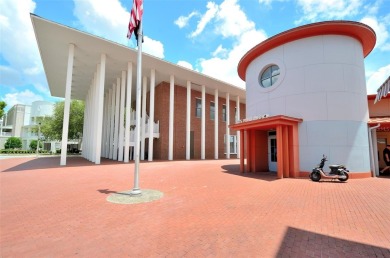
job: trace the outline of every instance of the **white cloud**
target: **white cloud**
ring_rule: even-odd
[[[237,66],[240,60],[247,51],[267,38],[265,32],[261,30],[256,30],[254,23],[247,18],[245,14],[237,3],[237,0],[226,0],[214,9],[218,11],[215,14],[214,33],[223,37],[224,38],[228,38],[234,40],[231,48],[224,47],[220,44],[211,54],[211,59],[202,58],[197,61],[197,66],[200,72],[213,77],[244,88],[246,84],[238,77]],[[230,15],[234,12],[234,16]]]
[[[382,85],[389,76],[390,74],[390,63],[389,65],[382,67],[375,72],[370,75],[367,81],[367,93],[370,94],[375,94],[377,93],[377,89]]]
[[[178,65],[182,66],[191,70],[193,70],[193,68],[192,64],[188,63],[190,62],[184,61],[178,61],[177,64]]]
[[[119,0],[113,0],[109,1],[103,0],[74,0],[75,7],[74,11],[74,15],[78,18],[80,23],[84,28],[88,32],[105,38],[124,45],[127,45],[128,41],[126,37],[130,14],[128,10],[121,4]],[[143,51],[160,58],[164,58],[164,49],[163,45],[160,41],[152,39],[144,34],[144,42],[142,45]],[[131,7],[129,1],[129,9]],[[133,41],[129,41],[134,45]]]
[[[142,48],[143,52],[150,54],[159,58],[164,58],[164,47],[162,43],[160,41],[154,40],[146,36],[144,36],[144,43],[142,44]]]
[[[202,15],[202,17],[200,21],[198,23],[197,27],[195,31],[191,33],[190,37],[193,37],[191,38],[198,36],[204,29],[209,22],[213,19],[215,15],[218,10],[218,6],[214,3],[212,2],[208,2],[207,5],[207,9],[208,9],[204,15]]]
[[[7,103],[7,108],[11,108],[13,106],[17,104],[20,104],[31,105],[32,102],[40,100],[43,100],[43,97],[34,93],[31,91],[27,89],[28,90],[20,91],[22,92],[10,93],[7,94],[1,99]]]
[[[174,22],[179,28],[183,28],[183,27],[187,26],[189,21],[193,16],[198,15],[198,13],[194,11],[194,12],[191,13],[187,16],[181,16]]]
[[[33,13],[37,4],[31,0],[19,0],[17,1],[0,1],[0,18],[1,34],[3,35],[0,39],[0,54],[8,64],[1,67],[1,84],[7,86],[19,86],[27,83],[34,85],[38,83],[42,84],[45,80],[43,69],[30,17],[30,12]]]
[[[124,8],[118,0],[107,1],[105,0],[74,0],[74,14],[79,20],[82,26],[89,32],[106,38],[119,43],[126,44],[127,40],[126,38],[128,25],[130,16],[129,12]]]
[[[217,26],[216,24],[215,32],[222,35],[224,37],[241,36],[244,32],[255,29],[255,23],[247,18],[245,13],[241,9],[239,5],[237,4],[237,0],[226,0],[221,3],[216,14]]]
[[[303,13],[303,17],[299,20],[294,23],[299,24],[305,21],[312,22],[320,20],[342,19],[346,17],[356,15],[359,11],[362,5],[362,1],[360,0],[307,0],[298,0],[297,3],[302,9]]]
[[[389,33],[387,30],[385,23],[382,23],[378,21],[376,17],[365,17],[360,21],[365,24],[366,24],[372,28],[375,32],[377,37],[376,48],[377,48],[383,51],[387,51],[390,50]]]
[[[228,53],[228,50],[227,49],[222,47],[222,45],[219,45],[217,48],[212,54],[213,57],[217,57],[218,56],[222,57],[226,57]]]

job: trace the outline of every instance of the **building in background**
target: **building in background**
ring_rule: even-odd
[[[368,122],[369,126],[369,135],[371,139],[371,153],[372,158],[375,162],[371,163],[371,170],[375,171],[374,176],[379,176],[379,171],[385,167],[385,163],[383,159],[383,151],[386,145],[390,144],[390,77],[388,77],[386,81],[379,87],[376,95],[369,95],[368,100],[369,116],[370,118]]]
[[[0,148],[3,149],[5,143],[9,137],[22,137],[22,127],[29,124],[30,113],[31,111],[31,106],[27,105],[20,104],[16,104],[8,110],[8,111],[4,116],[1,123]]]
[[[17,104],[10,108],[3,118],[1,122],[0,149],[3,149],[5,143],[9,137],[17,137],[21,138],[22,142],[22,149],[28,150],[31,140],[38,140],[38,135],[36,130],[37,126],[37,121],[53,115],[53,103],[45,101],[36,101],[29,105]],[[45,149],[52,150],[52,143],[47,143]]]
[[[30,142],[39,138],[43,141],[42,135],[38,135],[37,129],[39,126],[39,121],[43,120],[47,117],[51,117],[53,114],[54,104],[50,102],[44,101],[34,101],[31,105],[28,119],[28,123],[21,127],[22,148],[26,150],[30,149]],[[46,150],[55,151],[55,142],[51,143],[52,142],[44,142],[44,149]]]

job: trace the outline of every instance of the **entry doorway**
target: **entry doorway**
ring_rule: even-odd
[[[377,141],[378,156],[379,164],[379,169],[381,169],[385,167],[386,165],[383,158],[383,150],[386,148],[387,144],[387,139],[385,138],[378,138]]]
[[[277,145],[276,132],[274,131],[270,131],[268,134],[268,157],[269,171],[273,172],[277,172]]]

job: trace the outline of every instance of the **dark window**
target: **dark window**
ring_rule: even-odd
[[[210,102],[210,119],[213,120],[215,119],[215,106],[214,102]]]
[[[222,119],[225,123],[226,121],[226,106],[224,103],[222,106]]]
[[[198,98],[196,98],[195,112],[195,116],[199,118],[201,117],[202,113],[202,100]]]

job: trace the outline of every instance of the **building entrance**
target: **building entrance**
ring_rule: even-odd
[[[268,138],[268,157],[269,171],[273,172],[277,172],[277,144],[276,133],[274,132],[270,132]]]

